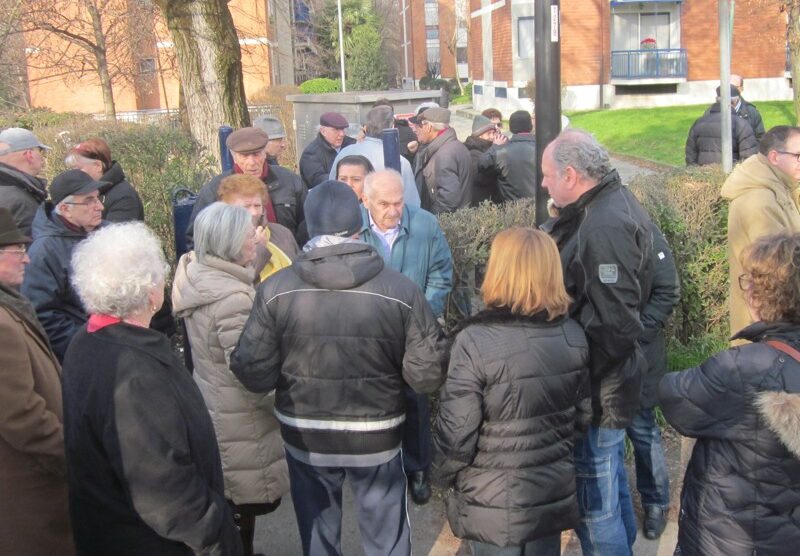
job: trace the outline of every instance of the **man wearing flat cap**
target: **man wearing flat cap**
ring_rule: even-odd
[[[286,133],[284,126],[279,118],[269,115],[261,115],[254,120],[253,126],[262,130],[268,135],[269,139],[266,146],[267,160],[268,164],[273,165],[280,165],[278,160],[280,156],[287,148]]]
[[[37,209],[45,199],[47,195],[45,180],[38,177],[45,164],[44,153],[51,148],[45,145],[29,130],[20,128],[9,128],[0,132],[0,206],[8,208],[22,234],[30,235],[32,222]]]
[[[235,131],[228,136],[225,144],[231,152],[234,163],[233,169],[219,174],[201,188],[194,206],[186,233],[189,244],[193,245],[193,222],[201,210],[217,201],[220,182],[226,177],[233,174],[244,174],[258,177],[266,184],[268,196],[264,208],[267,221],[280,224],[289,229],[301,246],[307,239],[304,222],[303,206],[307,191],[298,175],[283,167],[268,163],[266,150],[270,137],[261,129],[254,127],[246,127]]]
[[[434,214],[452,212],[469,205],[471,197],[472,171],[471,158],[468,150],[458,139],[455,132],[449,125],[451,110],[439,107],[425,109],[417,118],[419,123],[415,127],[418,141],[426,146],[416,155],[415,168],[415,178],[420,194],[423,208]]]
[[[309,189],[329,179],[329,175],[335,159],[339,151],[344,147],[356,143],[355,139],[346,135],[345,131],[349,125],[348,121],[342,114],[335,112],[327,112],[320,115],[318,136],[304,149],[299,162],[300,173],[304,182]]]
[[[365,555],[410,555],[410,534],[401,448],[405,411],[403,390],[406,384],[418,392],[434,392],[444,379],[440,363],[443,348],[441,331],[421,290],[410,279],[387,267],[375,248],[357,240],[363,217],[355,194],[347,185],[330,179],[309,192],[305,207],[310,241],[293,265],[276,273],[258,287],[253,309],[231,358],[231,370],[249,391],[265,393],[275,389],[275,415],[281,425],[292,494],[304,555],[340,554],[342,485],[346,477],[354,495]]]
[[[21,289],[22,294],[30,300],[59,360],[63,361],[64,355],[72,337],[88,318],[81,302],[70,281],[71,271],[70,261],[74,247],[102,224],[103,201],[99,191],[108,183],[94,180],[91,176],[80,170],[67,170],[54,178],[50,186],[50,199],[38,209],[33,222],[33,241],[28,252],[30,260]]]

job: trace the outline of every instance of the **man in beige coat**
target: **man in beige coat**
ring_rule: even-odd
[[[28,261],[26,249],[31,240],[20,233],[9,210],[0,207],[0,554],[17,556],[68,555],[75,554],[69,525],[65,465],[60,367],[31,304],[18,293]]]
[[[766,133],[760,143],[759,153],[752,156],[735,168],[725,182],[721,190],[721,197],[730,202],[728,221],[728,244],[730,275],[730,293],[729,298],[731,331],[732,335],[754,321],[745,303],[746,278],[739,279],[743,273],[742,260],[743,251],[758,238],[781,231],[800,232],[800,218],[798,182],[800,178],[800,128],[789,126],[775,126]]]

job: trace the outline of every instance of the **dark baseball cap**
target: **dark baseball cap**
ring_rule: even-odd
[[[338,129],[345,129],[349,127],[349,124],[347,120],[342,114],[335,112],[326,112],[321,115],[319,122],[320,126],[324,126],[333,128]]]
[[[52,181],[50,185],[50,197],[51,201],[54,205],[58,204],[70,195],[84,195],[99,190],[105,186],[109,185],[108,182],[94,180],[91,176],[81,170],[73,169],[58,174]]]
[[[231,133],[226,140],[226,145],[228,149],[234,152],[244,154],[256,152],[262,150],[266,145],[269,140],[267,133],[261,129],[253,127],[246,127],[237,130]]]

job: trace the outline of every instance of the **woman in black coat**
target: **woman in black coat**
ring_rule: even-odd
[[[165,264],[158,240],[142,223],[110,225],[91,235],[75,249],[72,259],[73,283],[91,318],[74,337],[66,353],[63,370],[64,424],[71,521],[78,554],[94,555],[192,555],[239,556],[242,551],[241,541],[224,494],[221,464],[212,422],[197,386],[174,353],[167,337],[146,327],[163,300]]]
[[[733,337],[752,342],[717,354],[698,367],[665,376],[659,386],[660,403],[667,421],[683,435],[697,439],[684,479],[676,554],[695,556],[776,556],[797,553],[800,542],[800,351],[800,234],[780,234],[761,238],[752,245],[745,257],[744,274],[738,279],[755,322]]]
[[[447,380],[442,389],[434,434],[435,477],[446,484],[453,484],[455,491],[447,500],[448,518],[455,535],[471,541],[473,555],[548,555],[560,553],[560,533],[579,524],[572,445],[576,429],[588,427],[591,416],[587,368],[589,355],[587,340],[580,326],[566,316],[569,304],[556,245],[544,232],[527,228],[516,228],[499,233],[493,243],[482,291],[486,309],[465,322],[453,345]]]
[[[116,161],[112,160],[109,145],[101,138],[91,138],[75,146],[68,154],[64,162],[70,168],[82,170],[96,180],[109,183],[99,191],[104,197],[103,219],[110,222],[144,221],[144,208],[140,197],[132,185],[128,182],[120,164]]]

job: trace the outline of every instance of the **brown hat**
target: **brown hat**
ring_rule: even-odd
[[[20,233],[11,213],[6,207],[0,207],[0,246],[4,246],[20,244],[22,243],[27,244],[31,243],[31,238],[25,236]]]
[[[344,129],[350,126],[347,120],[342,114],[335,112],[326,112],[321,115],[319,122],[320,126],[324,126],[333,128],[338,129]]]
[[[237,130],[230,134],[226,141],[226,146],[233,152],[245,154],[259,151],[264,148],[269,140],[267,133],[260,129],[253,127],[246,127]]]
[[[422,121],[426,121],[436,123],[449,124],[451,115],[451,113],[449,109],[438,107],[429,108],[422,112],[419,118]]]

